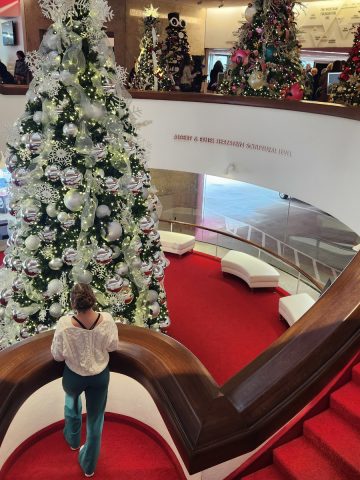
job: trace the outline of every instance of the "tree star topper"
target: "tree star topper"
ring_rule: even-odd
[[[151,3],[150,7],[146,8],[145,7],[144,16],[147,17],[159,18],[159,11],[158,13],[159,8],[154,8],[154,7]]]

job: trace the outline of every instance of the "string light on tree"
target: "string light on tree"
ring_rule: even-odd
[[[146,232],[143,228],[143,218],[156,217],[158,202],[154,193],[148,195],[152,180],[146,165],[146,153],[131,118],[128,96],[123,97],[125,72],[117,66],[104,29],[104,23],[112,18],[112,12],[106,0],[40,0],[43,13],[54,22],[44,37],[39,52],[29,55],[34,77],[29,89],[25,113],[17,121],[17,131],[9,141],[6,163],[11,173],[9,238],[4,267],[0,273],[0,349],[17,340],[28,337],[51,327],[61,315],[70,310],[70,290],[75,282],[90,283],[93,289],[100,309],[109,311],[124,321],[157,330],[168,317],[166,302],[159,308],[148,300],[148,289],[156,291],[160,297],[165,296],[162,277],[156,267],[159,256],[163,256],[158,242],[156,221]],[[114,304],[112,288],[114,280],[122,289],[120,301]]]

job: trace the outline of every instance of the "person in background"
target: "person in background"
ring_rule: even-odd
[[[14,73],[15,81],[18,84],[28,84],[29,82],[29,78],[30,72],[27,64],[25,58],[25,53],[21,50],[17,51],[17,59],[15,65]]]
[[[194,72],[194,66],[190,56],[185,59],[185,62],[180,82],[180,90],[183,92],[192,92],[193,90],[192,83],[193,85],[193,79],[198,75],[202,73],[200,72]]]
[[[315,100],[315,93],[317,90],[319,83],[319,73],[317,68],[315,67],[313,67],[310,72],[313,78],[313,82],[311,95],[310,99],[313,100]]]
[[[332,72],[333,67],[333,63],[329,63],[327,67],[322,70],[319,80],[319,85],[316,94],[316,100],[323,102],[327,102],[328,97],[327,92],[328,73]]]
[[[63,376],[63,386],[65,393],[65,419],[64,436],[66,441],[72,450],[78,450],[80,446],[82,416],[81,393],[85,392],[87,412],[87,431],[86,442],[80,449],[78,460],[87,478],[93,476],[99,456],[109,381],[109,352],[117,350],[119,346],[117,326],[109,313],[93,311],[97,301],[90,286],[86,284],[75,284],[71,292],[71,304],[77,315],[70,314],[60,318],[57,324],[51,348],[52,355],[56,361],[66,361]]]
[[[222,73],[224,69],[222,63],[219,59],[214,65],[214,66],[210,73],[210,78],[208,86],[208,90],[212,91],[216,91],[218,84],[218,77],[219,73]]]
[[[0,62],[0,83],[9,84],[15,84],[15,81],[13,76],[7,69],[7,68],[4,63],[1,62],[1,59]]]

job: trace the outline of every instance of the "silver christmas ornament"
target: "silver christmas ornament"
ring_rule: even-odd
[[[3,263],[6,268],[11,269],[12,267],[12,263],[13,259],[12,255],[6,254],[3,259]]]
[[[46,210],[48,216],[52,218],[53,218],[57,217],[58,213],[59,213],[57,209],[55,204],[54,203],[50,203],[52,204],[47,205]]]
[[[110,216],[111,212],[110,208],[106,205],[99,205],[96,210],[96,217],[99,218],[103,218],[109,216]]]
[[[145,216],[147,217],[142,217],[139,222],[139,226],[142,231],[146,234],[150,233],[150,230],[151,232],[154,225],[154,222],[152,218],[149,216]]]
[[[35,251],[40,247],[41,243],[41,239],[36,235],[31,235],[25,239],[25,246],[28,250],[33,251]]]
[[[60,304],[59,303],[55,303],[51,305],[49,309],[49,313],[52,317],[57,318],[61,317],[62,313],[62,308]]]
[[[33,116],[33,119],[35,123],[40,124],[41,124],[43,117],[43,112],[41,111],[36,111]]]
[[[94,146],[94,147],[91,154],[97,160],[99,160],[105,158],[107,153],[104,145],[102,144],[98,144]]]
[[[160,312],[160,306],[156,301],[149,306],[149,313],[152,318],[157,318],[159,316]]]
[[[82,183],[83,179],[83,175],[81,173],[77,168],[73,167],[68,167],[62,172],[61,176],[61,180],[64,186],[68,187],[69,188],[75,188],[79,187]]]
[[[52,279],[49,283],[47,289],[47,291],[50,297],[61,293],[63,289],[62,282],[58,279]]]
[[[102,233],[103,238],[109,242],[113,242],[120,239],[122,235],[122,227],[120,223],[115,221],[108,223],[106,230],[103,230]]]
[[[163,320],[159,320],[159,325],[161,330],[168,328],[171,324],[170,318],[168,316]]]
[[[50,328],[49,327],[43,324],[39,324],[36,328],[37,333],[41,333],[46,331]]]
[[[125,276],[128,274],[129,270],[129,269],[128,265],[124,262],[119,262],[115,267],[115,273],[121,276]]]
[[[74,123],[64,124],[63,131],[64,135],[68,137],[71,136],[73,137],[77,135],[78,131],[78,128]]]
[[[147,276],[151,276],[152,272],[152,264],[148,261],[143,261],[140,269],[142,273],[143,274]]]
[[[63,268],[63,263],[62,259],[58,258],[53,258],[49,263],[49,268],[52,270],[56,271],[61,270],[62,266]]]
[[[107,291],[113,293],[117,293],[121,291],[123,286],[123,279],[119,276],[115,276],[109,279],[105,282],[105,286]]]
[[[23,262],[23,270],[26,275],[31,278],[37,277],[41,272],[40,262],[36,259],[28,259]]]
[[[22,209],[22,217],[25,223],[32,224],[37,223],[40,217],[41,216],[39,207],[35,205],[31,205]]]
[[[65,249],[62,256],[62,260],[68,265],[74,265],[79,261],[80,257],[78,251],[73,248],[69,248]]]
[[[140,183],[136,177],[131,177],[131,178],[127,186],[128,190],[132,192],[133,193],[138,193],[142,191],[143,187],[143,185],[141,181]]]
[[[25,327],[20,330],[20,336],[22,339],[26,339],[30,337],[31,335],[29,331],[26,327]]]
[[[14,308],[12,311],[12,319],[16,322],[21,324],[22,323],[23,323],[29,319],[29,316],[27,312],[20,308]]]
[[[107,177],[106,179],[105,177],[104,183],[106,190],[111,193],[115,193],[119,191],[119,183],[117,179],[112,177]]]
[[[118,258],[121,254],[121,249],[117,246],[112,246],[113,254],[113,259],[114,259]]]
[[[48,179],[49,181],[54,182],[58,181],[59,180],[61,175],[61,171],[58,165],[49,165],[45,170],[45,175]]]
[[[40,149],[42,144],[43,138],[42,134],[38,132],[34,132],[36,133],[29,134],[29,139],[27,145],[26,143],[27,148],[31,150],[34,153],[38,153]]]
[[[20,258],[14,258],[11,263],[11,267],[13,271],[21,272],[22,270],[22,260],[21,262]]]
[[[110,247],[106,246],[103,246],[96,251],[93,258],[98,263],[103,265],[110,264],[113,260],[112,255],[113,253]]]
[[[19,162],[19,158],[15,154],[11,154],[6,160],[6,166],[9,172],[12,173],[16,168]]]
[[[25,168],[17,168],[12,174],[12,183],[13,183],[17,186],[21,187],[27,184],[29,179],[29,171]]]
[[[84,196],[83,194],[78,192],[77,190],[71,189],[65,194],[64,199],[64,203],[67,208],[71,211],[76,212],[80,211],[83,205],[84,201]]]
[[[154,266],[153,273],[154,276],[157,281],[162,281],[164,277],[164,270],[162,266],[159,265],[155,265],[157,266]]]
[[[159,295],[157,294],[159,293],[154,290],[149,290],[147,294],[147,300],[149,304],[151,304],[157,301]]]
[[[131,289],[132,288],[126,287],[124,289],[123,287],[122,294],[123,302],[126,304],[131,304],[134,299],[134,295]]]
[[[148,235],[151,242],[155,244],[160,243],[160,236],[159,232],[155,230],[151,230]]]
[[[12,289],[7,288],[0,290],[0,305],[5,306],[7,306],[9,302],[13,296],[14,293]]]
[[[103,85],[103,87],[104,91],[110,94],[115,94],[116,90],[116,88],[115,84],[108,79],[105,79]]]
[[[75,283],[91,284],[93,278],[93,274],[89,271],[84,269],[80,269],[74,268],[72,271],[72,277]]]
[[[53,230],[52,230],[50,226],[46,226],[39,235],[44,242],[48,243],[52,243],[56,238],[56,232]]]
[[[248,83],[252,89],[257,90],[258,90],[262,88],[266,85],[266,79],[263,72],[259,71],[253,70],[248,79]]]

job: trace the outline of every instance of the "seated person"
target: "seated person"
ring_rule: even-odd
[[[1,59],[0,62],[0,83],[7,84],[15,84],[15,81],[13,76],[7,69],[7,68],[4,63],[1,62]]]
[[[17,57],[18,59],[16,61],[14,73],[15,81],[17,84],[28,84],[29,82],[30,72],[27,64],[25,59],[25,55],[23,51],[17,51]]]

